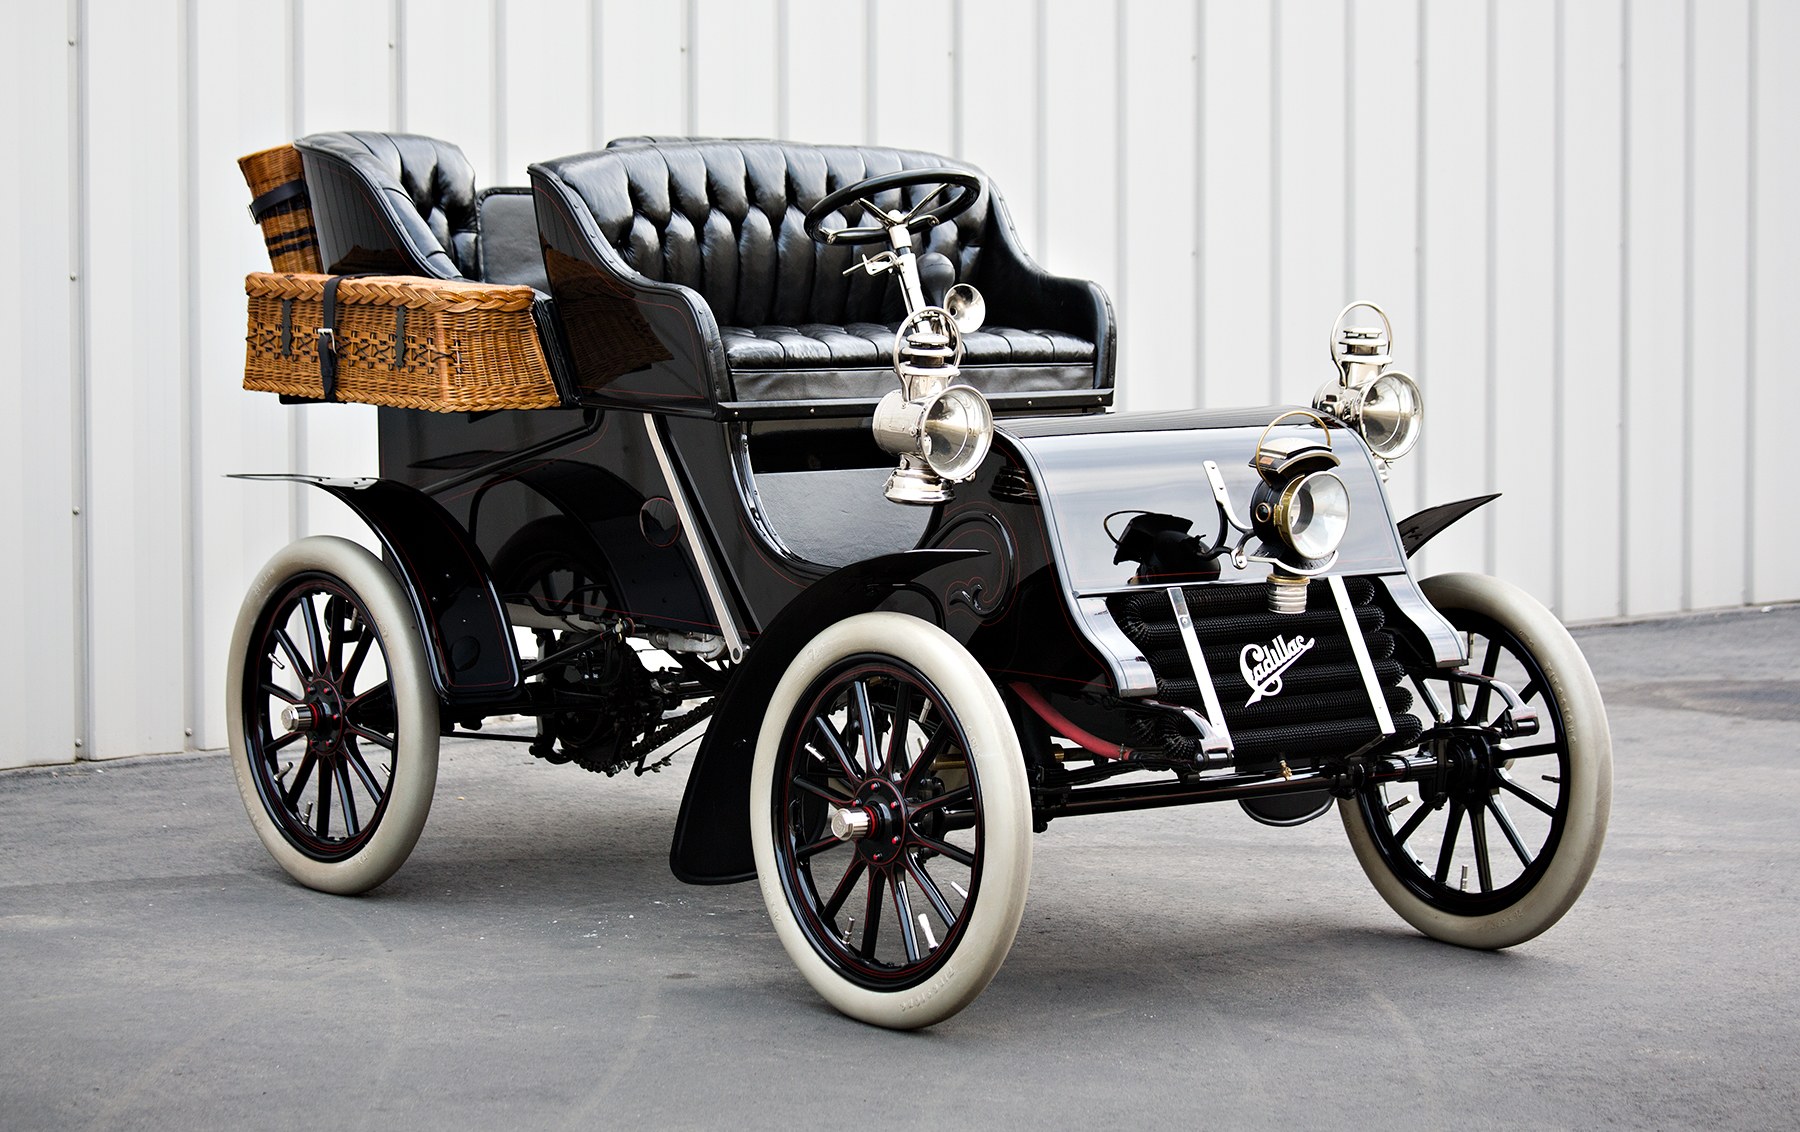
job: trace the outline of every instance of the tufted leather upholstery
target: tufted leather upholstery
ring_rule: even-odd
[[[831,191],[882,173],[952,164],[933,154],[879,147],[815,146],[772,141],[643,139],[532,166],[542,233],[571,227],[563,212],[586,233],[586,246],[567,251],[630,287],[674,285],[698,296],[717,327],[709,333],[721,349],[731,380],[721,399],[871,398],[892,387],[891,348],[903,307],[893,278],[851,271],[862,251],[814,242],[802,230],[807,209]],[[1110,313],[1103,296],[1091,300],[1084,289],[1075,315],[1047,303],[999,302],[1023,329],[994,326],[965,340],[964,375],[991,392],[1110,387]],[[1033,283],[1043,275],[1004,241],[992,189],[963,214],[921,236],[920,257],[941,256],[955,278],[980,285],[990,277]],[[932,190],[924,186],[882,193],[877,206],[907,208]],[[853,207],[835,223],[857,224],[862,210]]]
[[[356,131],[313,134],[294,143],[302,156],[320,238],[322,257],[328,271],[397,269],[405,273],[440,278],[475,277],[477,218],[474,169],[457,146],[437,139],[416,135]]]

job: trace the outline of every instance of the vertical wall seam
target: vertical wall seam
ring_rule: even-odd
[[[589,123],[589,144],[596,150],[607,144],[607,14],[597,0],[589,0],[589,43],[587,53],[587,91],[592,119]]]
[[[964,70],[966,57],[965,30],[965,10],[963,0],[951,0],[951,88],[950,93],[951,117],[950,147],[952,156],[961,160],[964,156],[964,121],[965,99]]]
[[[288,134],[290,138],[300,137],[304,126],[304,28],[300,0],[287,0],[287,102]],[[289,407],[286,412],[289,470],[301,473],[308,471],[307,448],[307,418],[305,408]],[[308,534],[310,525],[310,502],[305,484],[293,483],[288,487],[289,501],[290,541],[296,541]]]
[[[1746,245],[1745,286],[1746,401],[1744,423],[1744,481],[1743,498],[1747,504],[1744,541],[1741,603],[1755,601],[1757,535],[1756,484],[1758,385],[1759,374],[1757,300],[1759,229],[1758,157],[1760,57],[1759,46],[1760,0],[1749,0],[1746,53]]]
[[[1694,389],[1693,385],[1694,289],[1693,281],[1695,212],[1694,208],[1695,178],[1694,158],[1695,138],[1695,24],[1693,0],[1684,3],[1683,100],[1682,311],[1681,381],[1682,391],[1680,526],[1681,566],[1680,609],[1685,610],[1693,608],[1693,503]]]
[[[1418,324],[1415,358],[1419,373],[1429,375],[1428,347],[1430,342],[1427,274],[1428,165],[1426,144],[1428,112],[1427,89],[1428,72],[1427,53],[1427,0],[1417,0],[1415,15],[1415,187],[1414,308]],[[1429,468],[1422,452],[1416,460],[1414,470],[1419,500],[1428,500]]]
[[[1194,230],[1195,234],[1191,268],[1194,282],[1193,371],[1190,394],[1194,407],[1204,407],[1207,291],[1206,283],[1207,221],[1206,175],[1208,166],[1207,157],[1205,50],[1206,5],[1202,3],[1196,6],[1192,66],[1194,85],[1195,113],[1194,142],[1195,164]]]
[[[197,445],[201,430],[201,392],[196,353],[201,334],[199,302],[186,301],[179,350],[183,375],[180,450],[180,473],[183,485],[183,588],[182,671],[184,678],[184,749],[194,749],[204,713],[204,667],[202,642],[206,640],[201,564],[205,559],[203,529],[204,508],[197,469]],[[183,223],[182,261],[179,267],[182,294],[193,297],[199,293],[196,276],[199,257],[198,146],[198,16],[195,0],[184,0],[181,10],[181,61],[183,113],[181,148]]]
[[[1343,117],[1341,133],[1343,149],[1342,174],[1344,240],[1343,290],[1345,302],[1355,300],[1356,220],[1356,164],[1355,159],[1356,89],[1354,0],[1343,0]]]
[[[1631,111],[1632,65],[1631,42],[1631,6],[1628,0],[1620,0],[1620,160],[1618,194],[1620,203],[1619,244],[1619,279],[1620,283],[1618,339],[1619,358],[1618,391],[1620,453],[1619,458],[1620,479],[1618,500],[1621,528],[1618,543],[1616,614],[1624,616],[1630,608],[1631,558],[1631,511],[1633,479],[1631,472],[1633,448],[1631,400],[1630,396],[1632,359],[1631,354],[1631,178],[1633,117]]]
[[[1283,10],[1281,0],[1270,0],[1269,15],[1269,147],[1270,208],[1269,213],[1269,290],[1268,391],[1270,404],[1281,403],[1281,309],[1282,261],[1283,167],[1281,152],[1283,128],[1281,31]]]
[[[74,191],[70,247],[72,263],[70,336],[74,379],[71,437],[72,519],[72,557],[75,568],[74,609],[75,686],[74,755],[92,755],[95,726],[92,599],[91,498],[91,374],[88,338],[91,259],[88,222],[89,208],[88,162],[90,97],[88,86],[88,0],[76,0],[71,10],[73,55],[69,81],[75,136],[70,161]]]
[[[864,38],[865,88],[864,143],[875,144],[877,140],[878,88],[878,0],[865,0],[865,19]]]
[[[688,0],[683,8],[682,51],[684,73],[683,82],[683,117],[688,135],[698,135],[699,97],[699,76],[697,57],[700,50],[698,0]]]
[[[1047,258],[1049,254],[1047,213],[1049,201],[1048,120],[1048,9],[1047,0],[1034,0],[1033,55],[1033,191],[1035,201],[1032,242],[1035,255]]]
[[[1114,280],[1116,309],[1129,309],[1129,235],[1127,187],[1129,182],[1127,161],[1130,151],[1128,139],[1128,12],[1126,3],[1122,0],[1114,7],[1114,53],[1115,79],[1113,188],[1114,192]]]
[[[1485,198],[1484,391],[1484,491],[1493,491],[1498,479],[1498,393],[1497,389],[1498,285],[1498,196],[1496,183],[1498,138],[1498,0],[1487,0],[1485,27]],[[1496,547],[1498,528],[1496,508],[1485,508],[1483,559],[1485,573],[1496,574]]]
[[[489,37],[492,92],[491,150],[493,163],[490,184],[509,184],[517,182],[508,172],[511,166],[507,149],[508,134],[507,47],[507,0],[490,0],[489,15],[490,33]]]
[[[397,132],[407,132],[406,67],[404,0],[391,0],[389,28],[390,70],[390,118]]]
[[[775,63],[776,85],[776,135],[784,139],[790,135],[790,117],[791,87],[789,71],[791,64],[790,25],[790,0],[776,0],[776,42]]]
[[[1566,478],[1566,279],[1566,147],[1567,143],[1565,67],[1566,57],[1566,0],[1555,0],[1553,36],[1553,197],[1552,364],[1551,541],[1552,578],[1550,607],[1560,615],[1566,613],[1566,540],[1564,531]]]

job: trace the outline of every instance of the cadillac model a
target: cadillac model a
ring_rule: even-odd
[[[1594,868],[1608,819],[1612,759],[1605,711],[1582,654],[1550,612],[1507,582],[1470,574],[1415,578],[1412,552],[1486,498],[1395,518],[1383,482],[1422,430],[1421,388],[1393,366],[1393,332],[1379,308],[1354,303],[1331,328],[1312,405],[1114,413],[1115,312],[1095,284],[1048,274],[1025,255],[997,188],[975,169],[919,151],[764,141],[640,138],[530,166],[530,187],[479,190],[456,147],[421,136],[335,132],[245,159],[277,271],[251,275],[246,386],[297,401],[379,404],[380,477],[354,480],[276,475],[333,494],[366,522],[379,554],[343,538],[307,537],[278,552],[253,583],[234,630],[228,692],[233,763],[253,827],[272,855],[301,884],[340,894],[373,889],[400,868],[426,824],[443,739],[479,735],[608,775],[692,759],[669,859],[677,877],[697,885],[756,880],[781,943],[810,984],[843,1013],[886,1027],[927,1026],[969,1005],[1003,963],[1025,908],[1033,831],[1086,814],[1225,801],[1267,825],[1296,826],[1335,809],[1373,886],[1401,917],[1432,938],[1501,949],[1533,938],[1569,910]]]

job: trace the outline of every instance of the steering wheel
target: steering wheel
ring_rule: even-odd
[[[926,167],[881,174],[841,188],[818,201],[806,214],[803,231],[814,241],[836,245],[858,245],[887,241],[889,228],[902,224],[912,233],[925,231],[964,212],[974,204],[981,194],[984,182],[979,174],[951,167]],[[860,200],[868,211],[883,215],[868,198],[892,189],[929,184],[952,187],[958,190],[954,196],[930,211],[920,211],[941,195],[942,188],[922,199],[898,222],[827,230],[820,227],[826,218],[846,205]]]

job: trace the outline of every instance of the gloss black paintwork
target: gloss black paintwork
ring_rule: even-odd
[[[459,522],[423,492],[389,479],[334,479],[297,475],[239,476],[302,483],[323,489],[349,506],[376,534],[408,597],[424,637],[428,663],[438,695],[448,705],[474,705],[516,698],[521,678],[509,623],[494,586],[486,559]]]

